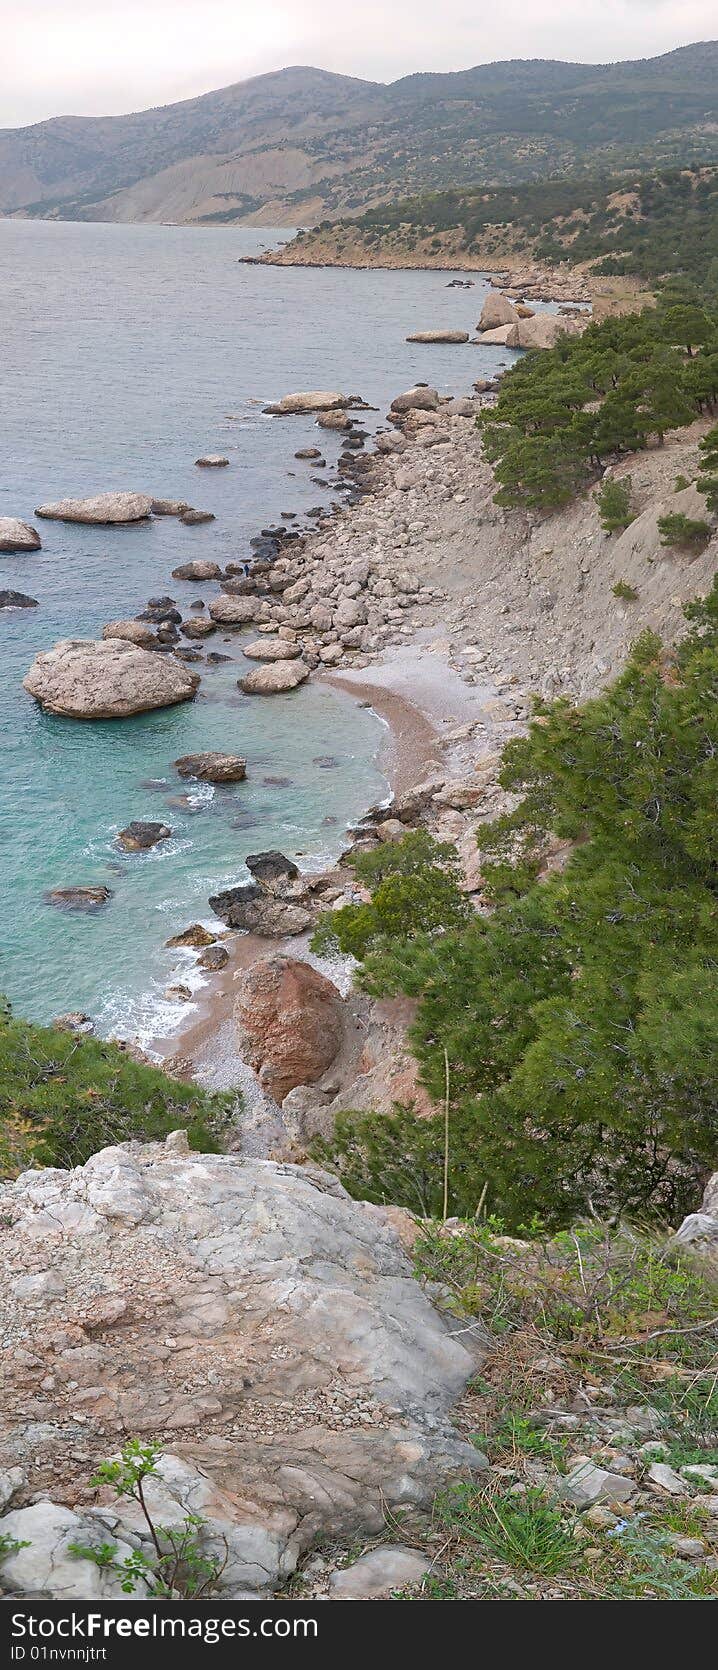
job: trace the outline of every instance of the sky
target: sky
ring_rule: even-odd
[[[171,102],[292,64],[308,64],[373,80],[390,81],[417,70],[455,70],[500,59],[540,57],[593,63],[653,56],[687,43],[718,37],[716,0],[571,0],[504,0],[496,7],[473,0],[364,0],[348,5],[341,0],[115,0],[0,0],[0,128],[20,126],[61,114],[97,115],[119,113]]]

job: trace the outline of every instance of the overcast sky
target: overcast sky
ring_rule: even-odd
[[[453,70],[499,59],[545,57],[591,62],[651,56],[694,41],[718,36],[715,0],[529,0],[502,0],[498,6],[471,0],[285,0],[0,0],[0,127],[24,125],[52,115],[118,113],[169,102],[290,64],[308,64],[385,82],[416,70]]]

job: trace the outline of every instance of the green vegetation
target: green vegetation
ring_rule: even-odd
[[[492,915],[461,918],[453,885],[426,927],[425,899],[435,899],[436,872],[446,876],[445,859],[424,845],[422,862],[408,876],[401,844],[381,850],[382,887],[392,874],[402,880],[402,920],[350,906],[332,916],[322,932],[361,956],[360,982],[374,994],[406,993],[418,1002],[410,1040],[425,1085],[442,1111],[426,1119],[403,1107],[391,1116],[346,1112],[318,1153],[337,1168],[352,1193],[440,1215],[448,1086],[449,1211],[470,1218],[482,1202],[514,1229],[532,1211],[551,1227],[569,1223],[586,1211],[613,1218],[626,1213],[673,1219],[692,1208],[718,1145],[718,850],[714,811],[718,777],[718,583],[705,601],[686,606],[693,630],[671,656],[649,632],[640,637],[624,674],[600,697],[577,709],[563,698],[539,710],[528,735],[506,748],[500,781],[522,797],[515,810],[482,829],[484,891],[495,901]],[[537,880],[549,834],[575,844],[563,872]]]
[[[700,471],[697,482],[698,489],[706,498],[708,510],[718,514],[718,426],[716,426],[698,443],[701,456]]]
[[[637,600],[639,595],[638,591],[629,584],[623,580],[619,580],[612,588],[612,593],[615,598],[629,602],[633,602]]]
[[[658,529],[661,536],[661,545],[691,550],[697,552],[703,549],[710,540],[712,532],[711,526],[706,520],[689,518],[683,514],[669,514],[658,518]]]
[[[561,1512],[550,1504],[539,1489],[529,1488],[518,1498],[505,1491],[486,1492],[474,1485],[465,1483],[457,1486],[439,1502],[440,1517],[448,1529],[477,1544],[512,1568],[548,1575],[564,1569],[575,1560],[576,1545]]]
[[[145,1481],[158,1476],[161,1451],[154,1445],[142,1445],[136,1438],[126,1442],[118,1459],[103,1462],[90,1482],[93,1488],[111,1487],[117,1500],[129,1498],[139,1506],[149,1534],[152,1552],[148,1554],[139,1549],[119,1560],[117,1543],[69,1544],[70,1553],[116,1575],[124,1592],[146,1594],[163,1598],[202,1598],[214,1593],[229,1556],[225,1541],[223,1560],[205,1552],[203,1534],[205,1523],[200,1517],[188,1513],[178,1525],[164,1526],[156,1524],[147,1502]]]
[[[635,513],[632,509],[632,482],[629,476],[619,481],[614,479],[605,481],[594,496],[600,512],[601,524],[605,532],[612,533],[626,529],[635,518]]]
[[[709,304],[703,309],[673,306],[678,287],[672,286],[659,306],[589,326],[581,337],[562,339],[552,351],[530,353],[503,378],[496,406],[481,414],[485,452],[493,464],[498,487],[496,503],[548,512],[567,503],[594,481],[607,462],[663,441],[667,431],[691,423],[699,413],[718,406],[718,305]],[[668,321],[678,313],[696,311],[703,321],[704,341],[694,356],[674,345]]]
[[[203,1150],[217,1150],[219,1134],[235,1107],[236,1096],[205,1093],[198,1086],[173,1080],[155,1068],[138,1062],[116,1045],[15,1019],[6,1006],[0,1009],[0,1175],[12,1176],[25,1167],[51,1164],[66,1167],[80,1165],[103,1146],[131,1139],[162,1140],[173,1129],[186,1126],[191,1147]]]

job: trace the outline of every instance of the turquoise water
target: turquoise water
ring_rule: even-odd
[[[287,509],[301,513],[334,495],[314,485],[293,453],[318,438],[312,419],[271,420],[260,406],[295,388],[336,387],[361,394],[384,412],[392,395],[421,377],[457,394],[511,355],[477,347],[424,349],[403,340],[412,328],[475,325],[484,288],[447,290],[448,274],[319,272],[238,266],[238,256],[277,240],[263,231],[0,222],[0,513],[31,519],[37,503],[124,486],[214,510],[217,521],[192,530],[169,518],[118,530],[40,523],[44,550],[28,556],[0,556],[0,584],[39,599],[36,611],[0,611],[0,958],[0,984],[18,1012],[45,1021],[64,1009],[86,1009],[103,1030],[151,1035],[172,1029],[185,1011],[163,999],[164,988],[187,970],[163,942],[190,921],[209,918],[208,894],[245,877],[244,854],[276,845],[311,868],[339,851],[345,826],[387,788],[376,760],[384,731],[371,711],[313,681],[298,692],[264,701],[242,696],[235,683],[244,663],[236,637],[229,646],[215,636],[208,647],[235,655],[233,664],[204,668],[196,702],[127,720],[89,724],[45,716],[20,686],[35,653],[65,636],[97,636],[104,621],[136,614],[150,595],[170,593],[183,609],[199,594],[209,601],[218,588],[171,581],[170,569],[194,556],[224,561],[248,556],[248,539]],[[229,748],[248,757],[247,783],[223,789],[182,784],[172,768],[177,755],[208,748]],[[42,897],[50,887],[101,882],[114,891],[106,908],[90,916],[61,912]],[[121,855],[115,835],[131,818],[160,818],[172,827],[173,839],[147,854]],[[192,461],[204,451],[229,455],[230,469],[199,472]],[[338,456],[338,438],[322,432],[322,448],[331,466]]]

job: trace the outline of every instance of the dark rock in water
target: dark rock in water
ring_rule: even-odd
[[[146,610],[139,614],[136,618],[141,621],[148,621],[160,625],[173,624],[180,625],[182,618],[181,612],[173,605],[149,604]]]
[[[140,781],[140,787],[151,792],[163,792],[168,786],[168,779],[147,779]]]
[[[163,596],[150,598],[147,603],[147,608],[160,609],[170,609],[176,607],[176,600],[172,597],[167,595]]]
[[[112,890],[103,885],[95,886],[83,886],[79,885],[50,889],[44,895],[45,902],[71,911],[90,912],[103,907],[113,895]]]
[[[171,837],[172,831],[169,827],[158,821],[151,821],[133,820],[125,829],[119,832],[117,839],[125,851],[131,852],[148,850],[157,844]]]
[[[0,593],[0,609],[9,608],[30,608],[38,606],[38,600],[16,591],[10,590],[2,590]]]
[[[217,935],[200,924],[193,924],[185,930],[170,938],[166,943],[167,948],[203,948],[215,943]]]
[[[281,881],[285,882],[297,879],[299,875],[298,866],[278,850],[269,850],[260,853],[245,855],[245,863],[255,881],[266,887]]]
[[[262,784],[268,786],[286,788],[292,786],[292,779],[286,776],[274,775],[267,775],[262,778]]]
[[[200,967],[211,972],[219,971],[226,966],[229,961],[229,952],[225,946],[218,942],[213,944],[203,951],[198,960]]]
[[[200,651],[187,648],[176,648],[174,652],[177,657],[183,661],[190,663],[195,663],[202,662],[204,659]]]
[[[174,516],[181,517],[185,515],[191,508],[187,502],[167,499],[156,499],[152,501],[151,509],[154,516]]]
[[[204,455],[197,458],[195,461],[196,466],[203,468],[220,468],[229,466],[229,460],[227,457],[218,455]]]
[[[230,783],[243,781],[246,776],[246,760],[235,755],[214,750],[180,757],[174,763],[180,776],[212,783]]]
[[[93,1035],[95,1031],[95,1026],[92,1018],[83,1012],[68,1012],[59,1015],[52,1020],[51,1024],[54,1029],[66,1032],[70,1032],[82,1035]]]
[[[208,664],[215,665],[230,662],[233,657],[221,653],[212,651],[207,654],[206,660]]]
[[[181,632],[187,639],[204,639],[216,631],[216,625],[214,621],[206,619],[190,619],[182,622]]]
[[[337,768],[340,762],[335,756],[324,755],[313,757],[312,763],[321,769],[326,770]]]
[[[210,522],[215,519],[215,514],[207,511],[202,511],[192,508],[184,512],[180,517],[181,523],[188,526],[193,526]]]
[[[314,916],[300,905],[279,899],[255,882],[227,890],[210,898],[210,906],[228,926],[243,929],[270,938],[303,933],[313,924]]]
[[[338,817],[334,815],[327,815],[322,821],[322,827],[329,827],[336,826],[339,821]]]
[[[190,610],[201,612],[205,610],[205,602],[201,599],[195,599],[190,604]]]

